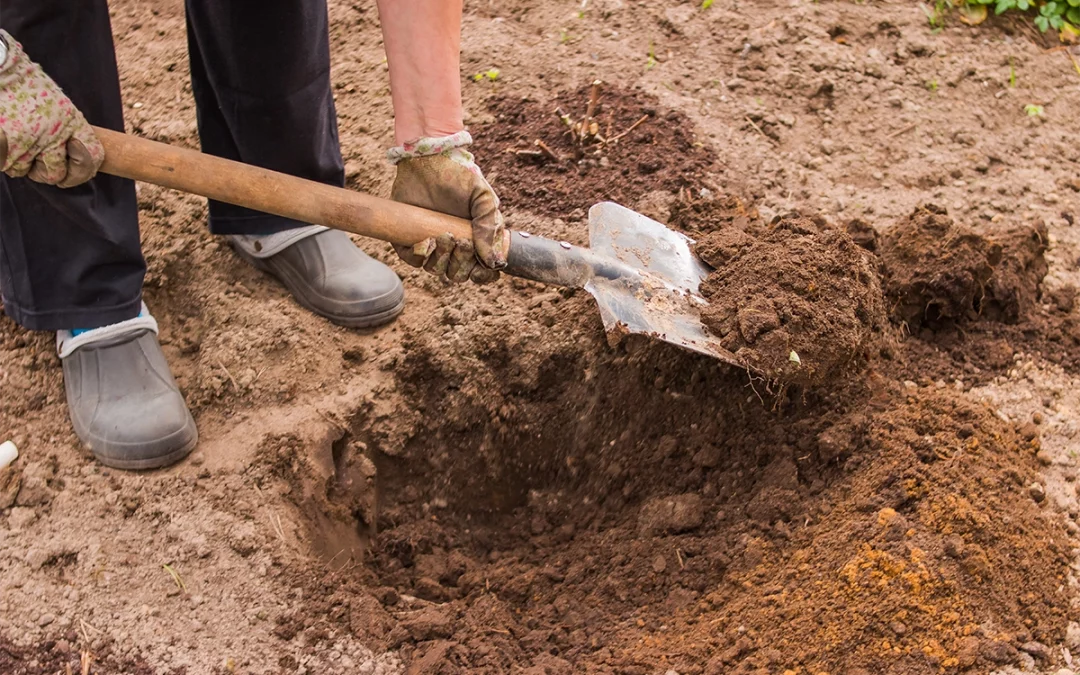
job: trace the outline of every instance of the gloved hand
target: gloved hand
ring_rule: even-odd
[[[7,56],[0,64],[0,171],[11,177],[28,177],[32,180],[65,188],[83,183],[95,175],[104,158],[104,149],[83,115],[50,77],[24,53],[20,45],[5,31],[0,30],[0,40],[4,40]]]
[[[472,240],[459,240],[447,234],[420,242],[413,246],[395,246],[398,255],[409,264],[455,282],[471,280],[477,283],[487,283],[499,278],[498,269],[505,267],[509,248],[509,236],[499,209],[499,200],[466,148],[473,140],[466,130],[450,136],[420,139],[392,149],[388,153],[389,160],[398,167],[391,195],[393,200],[472,220]]]

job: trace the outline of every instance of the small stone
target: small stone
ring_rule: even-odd
[[[1040,661],[1048,661],[1050,658],[1050,649],[1045,645],[1039,642],[1033,641],[1023,643],[1020,647],[1021,651],[1025,652]]]
[[[1080,650],[1080,623],[1074,622],[1070,622],[1067,627],[1065,642],[1066,646],[1070,648],[1070,650]]]
[[[654,572],[658,574],[664,572],[667,566],[666,559],[663,555],[657,555],[652,564],[652,568]]]
[[[639,529],[646,534],[669,532],[681,532],[691,530],[700,526],[704,520],[704,506],[700,496],[693,493],[651,499],[643,505],[639,514]]]
[[[55,621],[55,616],[49,613],[45,613],[40,616],[36,624],[40,627],[45,627],[51,624]]]
[[[1033,483],[1028,487],[1028,491],[1032,499],[1037,503],[1042,503],[1046,497],[1045,487],[1039,483]]]
[[[1046,450],[1040,450],[1036,455],[1037,460],[1044,466],[1050,466],[1053,462],[1053,458],[1050,452]]]
[[[979,651],[982,657],[995,664],[1000,665],[1011,664],[1017,660],[1018,652],[1014,647],[1006,642],[997,640],[985,640],[980,643]]]

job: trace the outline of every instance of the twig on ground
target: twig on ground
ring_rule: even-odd
[[[613,137],[608,138],[604,143],[608,144],[614,143],[627,135],[643,123],[649,119],[649,115],[645,114],[631,125],[631,126]]]
[[[889,140],[900,136],[916,128],[918,123],[912,123],[901,129],[894,132],[888,136]]]
[[[534,144],[541,152],[544,155],[556,162],[562,162],[562,158],[541,139],[535,139]]]
[[[240,389],[238,383],[220,359],[215,359],[217,363],[226,375],[233,386],[236,393],[239,393]]]
[[[593,120],[598,103],[599,95],[599,90],[602,83],[599,79],[592,81],[589,100],[584,118],[582,122],[580,133],[580,143],[584,144],[588,135],[592,133],[594,136],[596,132],[592,131],[592,126],[595,124]]]
[[[186,586],[181,578],[174,568],[173,568],[168,564],[163,564],[163,569],[169,573],[172,577],[177,586],[183,593],[187,593]]]
[[[93,658],[92,654],[88,649],[84,649],[81,653],[80,659],[81,675],[90,675]]]
[[[776,143],[775,139],[772,138],[765,133],[758,124],[755,123],[749,116],[745,116],[746,121],[764,138],[771,143]]]

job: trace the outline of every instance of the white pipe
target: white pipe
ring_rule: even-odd
[[[6,441],[0,445],[0,469],[3,469],[15,461],[19,455],[16,445],[11,441]]]

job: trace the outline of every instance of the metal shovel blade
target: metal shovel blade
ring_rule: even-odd
[[[693,240],[643,215],[612,202],[602,202],[592,206],[589,213],[590,249],[598,255],[615,260],[636,271],[637,275],[613,278],[594,276],[584,287],[596,299],[606,331],[644,334],[734,365],[744,365],[701,324],[700,311],[708,302],[699,294],[699,285],[711,269],[692,252]]]

